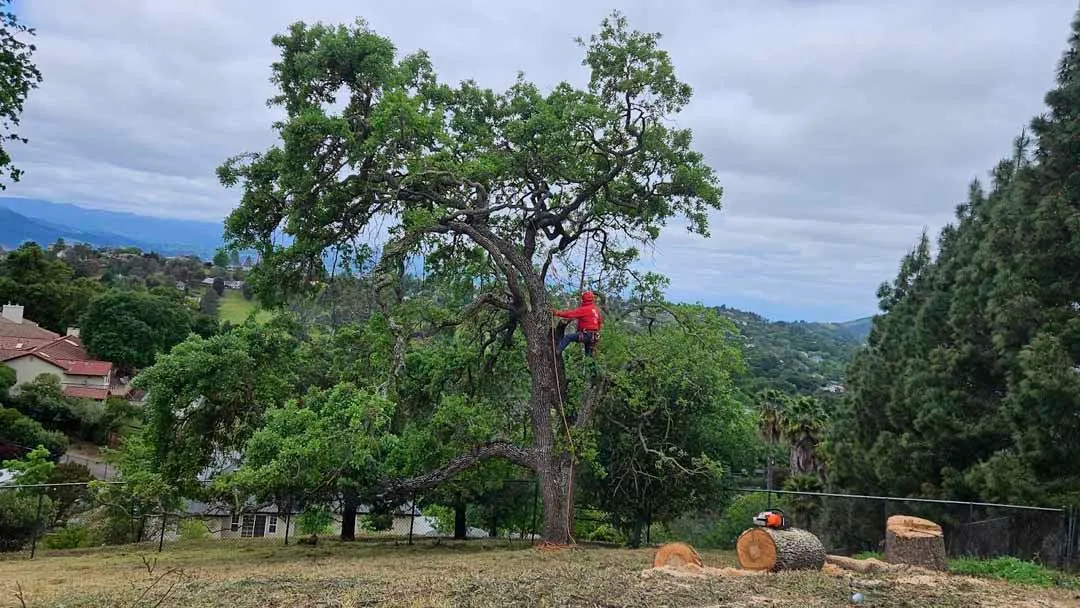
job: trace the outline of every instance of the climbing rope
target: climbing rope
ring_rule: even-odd
[[[570,544],[576,544],[571,528],[571,519],[574,497],[573,493],[574,467],[576,456],[576,448],[573,441],[572,434],[565,412],[565,402],[562,392],[562,384],[558,369],[557,352],[554,327],[555,321],[555,315],[553,314],[550,332],[552,347],[552,359],[556,382],[557,392],[559,399],[559,412],[563,422],[571,452],[567,496],[567,510],[566,517],[567,527],[566,531]]]

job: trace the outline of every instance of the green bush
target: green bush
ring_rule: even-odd
[[[949,568],[954,573],[986,578],[993,578],[1002,579],[1008,582],[1046,587],[1061,585],[1073,588],[1080,588],[1080,581],[1063,573],[1051,570],[1038,564],[1013,557],[999,557],[987,560],[974,558],[959,558],[949,560]]]
[[[444,505],[438,504],[432,504],[423,508],[423,515],[428,518],[436,532],[442,535],[450,535],[454,532],[455,513],[453,509]]]
[[[330,512],[324,509],[318,509],[306,508],[298,517],[297,526],[300,533],[305,535],[318,534],[325,534],[329,532],[331,521],[331,516]]]
[[[753,526],[753,517],[762,511],[768,508],[768,497],[762,493],[752,493],[739,496],[725,510],[710,536],[710,545],[725,549],[733,549],[738,536],[747,529]]]
[[[392,512],[387,511],[383,513],[374,513],[361,516],[361,525],[363,529],[373,531],[383,531],[392,529],[393,525],[394,517]]]
[[[209,530],[205,522],[197,519],[186,519],[181,521],[179,528],[179,534],[181,539],[186,540],[198,540],[203,539],[209,536]]]
[[[86,524],[68,523],[44,537],[43,542],[44,546],[50,549],[71,549],[97,546],[101,544],[99,536],[92,531]]]
[[[69,440],[63,433],[56,431],[48,431],[38,422],[15,409],[0,407],[0,443],[6,441],[23,446],[34,446],[41,445],[48,449],[51,458],[57,459],[68,450]],[[10,454],[3,457],[16,458],[20,455]]]
[[[625,536],[612,526],[607,524],[599,524],[586,535],[585,540],[593,542],[600,542],[621,543],[625,542]]]
[[[39,495],[25,490],[0,490],[0,552],[11,552],[18,551],[32,540],[33,535],[38,523],[37,512]],[[52,508],[51,501],[46,497],[41,502],[42,508],[41,522],[49,521]]]

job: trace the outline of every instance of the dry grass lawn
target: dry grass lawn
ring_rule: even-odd
[[[546,553],[521,544],[509,545],[490,542],[399,544],[321,542],[317,547],[278,544],[265,541],[208,541],[167,546],[159,555],[152,546],[45,553],[32,561],[13,557],[0,560],[0,606],[20,606],[18,588],[27,608],[136,606],[313,607],[405,606],[410,607],[568,606],[699,607],[784,607],[851,606],[851,594],[858,589],[864,596],[863,606],[952,607],[988,606],[997,607],[1080,606],[1076,591],[1030,587],[958,576],[905,573],[867,575],[833,572],[811,572],[758,576],[675,576],[666,572],[643,572],[650,567],[653,551],[589,548]],[[702,557],[709,567],[735,566],[733,554],[703,552]]]

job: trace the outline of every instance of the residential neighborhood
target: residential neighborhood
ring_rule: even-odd
[[[43,328],[33,321],[24,317],[23,305],[4,303],[0,320],[0,362],[16,372],[16,385],[10,390],[13,395],[18,394],[20,385],[31,382],[41,374],[50,374],[59,378],[65,396],[103,402],[110,396],[127,397],[131,391],[129,383],[114,375],[114,368],[111,362],[93,359],[87,352],[82,343],[77,328],[69,328],[65,336]]]

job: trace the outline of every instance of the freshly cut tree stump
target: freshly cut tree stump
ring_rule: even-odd
[[[654,557],[653,568],[660,568],[666,566],[674,566],[678,567],[687,566],[703,567],[703,563],[697,552],[688,544],[676,542],[663,545],[659,547]]]
[[[911,516],[895,515],[887,519],[884,553],[885,561],[896,564],[905,564],[940,571],[946,571],[947,567],[945,546],[942,528],[937,524],[928,520]]]
[[[825,562],[825,550],[820,540],[809,531],[795,528],[781,529],[754,527],[745,531],[738,537],[736,548],[740,567],[750,570],[765,570],[773,572],[808,569],[820,570]]]

